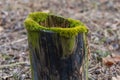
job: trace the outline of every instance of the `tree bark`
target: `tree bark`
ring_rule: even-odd
[[[29,32],[28,34],[30,39],[32,36],[32,40],[35,40],[34,43],[35,41],[34,46],[31,40],[29,39],[30,56],[31,60],[32,72],[33,80],[82,80],[82,74],[80,70],[82,66],[83,61],[85,56],[85,47],[84,42],[83,33],[80,33],[76,36],[71,37],[67,38],[65,37],[61,37],[60,35],[53,32],[40,31],[36,32]],[[36,35],[37,37],[33,38],[33,36],[32,34]],[[72,46],[72,48],[68,49],[69,46]],[[68,45],[71,44],[73,45]],[[84,73],[85,75],[85,72]]]
[[[68,19],[66,19],[62,17],[44,13],[32,13],[34,14],[30,14],[30,16],[25,21],[25,25],[28,32],[28,40],[30,52],[30,58],[32,73],[32,79],[35,80],[89,80],[87,79],[88,75],[87,71],[88,63],[87,65],[88,57],[86,45],[86,38],[87,28],[80,22],[76,20]]]

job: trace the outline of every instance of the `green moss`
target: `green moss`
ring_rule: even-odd
[[[62,36],[68,37],[71,36],[77,35],[79,33],[87,33],[88,31],[87,27],[81,22],[80,21],[68,18],[69,19],[64,18],[62,18],[68,20],[69,24],[69,27],[67,28],[61,28],[60,26],[56,27],[51,27],[53,26],[49,27],[43,26],[38,23],[44,21],[49,17],[47,16],[56,16],[51,14],[39,12],[35,12],[30,14],[29,15],[24,22],[25,26],[28,31],[38,31],[42,30],[51,31],[55,32],[61,35]],[[63,17],[57,16],[58,19],[61,18]]]
[[[88,80],[88,63],[89,65],[88,60],[89,62],[88,55],[89,57],[88,53],[89,55],[88,50],[87,39],[86,35],[87,36],[84,32],[83,36],[84,44],[84,49],[85,51],[84,52],[85,56],[83,62],[84,60],[83,66],[84,70],[83,68],[84,71],[82,72],[84,72],[86,77],[85,76],[86,80]]]
[[[40,22],[46,20],[46,19],[49,15],[49,14],[41,12],[35,12],[30,14],[29,14],[28,18],[30,18],[36,22]]]
[[[28,41],[30,45],[31,43],[30,47],[32,45],[33,48],[30,49],[32,49],[36,48],[39,49],[39,43],[38,45],[40,34],[39,36],[38,32],[31,32],[33,33],[29,32],[28,33]],[[30,50],[29,59],[30,57],[30,63],[33,64],[34,64],[33,61],[34,57],[33,56],[33,52],[31,52],[35,50]],[[32,80],[34,80],[34,79],[35,75],[34,77],[35,72],[34,74],[35,71],[32,69],[34,69],[33,65],[29,67],[31,67],[31,70]]]
[[[76,43],[75,39],[76,41],[76,36],[73,36],[69,38],[60,37],[62,38],[60,39],[63,52],[62,57],[67,57],[73,53],[76,47]]]
[[[33,33],[29,32],[28,33],[28,40],[30,44],[32,44],[33,47],[38,47],[39,45],[38,44],[40,35],[36,32],[31,32]]]

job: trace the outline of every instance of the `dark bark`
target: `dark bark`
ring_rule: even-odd
[[[28,32],[29,37],[28,37],[29,42],[30,56],[31,61],[32,73],[33,80],[82,80],[82,74],[80,70],[82,66],[85,55],[85,48],[83,36],[83,33],[79,33],[77,36],[69,37],[70,38],[63,37],[56,33],[47,31],[40,31],[36,32]],[[69,47],[69,43],[71,43],[70,39],[74,39],[71,41],[73,41],[72,48],[66,48]],[[36,34],[37,38],[36,38],[37,40],[34,39],[32,34]],[[33,43],[34,40],[34,45]],[[68,50],[71,49],[73,50]]]

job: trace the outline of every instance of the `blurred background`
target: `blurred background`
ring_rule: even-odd
[[[23,22],[29,13],[37,11],[48,12],[65,17],[66,18],[71,18],[79,20],[83,22],[89,28],[89,32],[88,36],[89,44],[91,55],[89,66],[89,80],[120,80],[120,29],[120,0],[0,0],[0,80],[31,80],[31,75],[29,59],[29,55],[27,39],[27,31],[25,30]],[[113,58],[114,56],[116,61],[116,55],[119,56],[118,58],[117,56],[117,63],[111,62],[113,61],[108,61],[108,59],[115,59]],[[113,65],[109,65],[110,62]]]

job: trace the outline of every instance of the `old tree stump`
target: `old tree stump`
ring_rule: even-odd
[[[36,12],[29,14],[24,23],[28,33],[28,39],[30,54],[30,58],[32,73],[32,79],[35,80],[87,80],[87,64],[88,58],[87,58],[86,39],[86,34],[88,31],[88,30],[84,24],[77,20],[75,20],[68,18],[68,19],[58,16],[53,15],[48,13]]]

